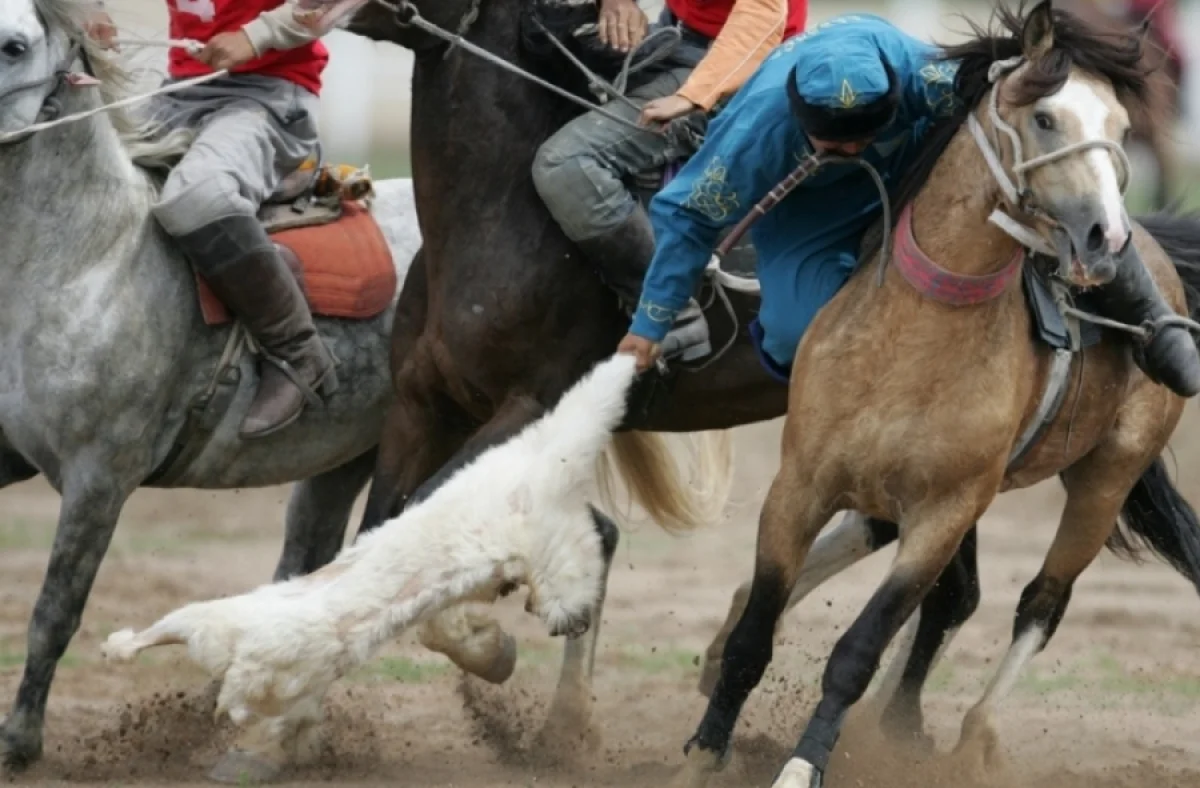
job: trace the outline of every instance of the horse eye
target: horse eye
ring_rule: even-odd
[[[28,51],[28,44],[23,39],[15,38],[7,41],[0,47],[0,51],[6,56],[13,59],[19,58]]]
[[[1053,130],[1054,126],[1054,120],[1052,116],[1045,112],[1039,111],[1034,114],[1034,122],[1040,130],[1047,131]]]

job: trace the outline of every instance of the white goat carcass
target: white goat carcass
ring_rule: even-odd
[[[591,610],[600,592],[604,565],[601,538],[587,504],[596,465],[625,412],[626,396],[635,374],[633,356],[618,354],[596,366],[563,396],[554,409],[505,443],[491,448],[454,474],[431,495],[342,550],[330,564],[309,575],[262,586],[239,596],[188,604],[140,632],[127,629],[113,633],[101,647],[106,659],[128,662],[146,647],[185,643],[189,658],[221,682],[216,711],[256,731],[250,755],[270,772],[311,752],[325,692],[336,679],[368,660],[382,643],[449,606],[472,600],[491,601],[521,584],[530,586],[529,610],[544,619],[552,634],[580,634],[589,627]]]

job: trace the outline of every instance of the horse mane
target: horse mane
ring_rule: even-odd
[[[32,0],[46,30],[64,32],[72,42],[79,44],[81,53],[95,78],[101,82],[98,90],[102,103],[107,104],[126,98],[136,90],[139,74],[125,65],[122,58],[102,49],[83,33],[81,22],[95,5],[91,0]],[[195,135],[186,129],[164,133],[161,124],[137,114],[135,105],[132,112],[129,108],[111,109],[107,114],[122,144],[135,166],[143,169],[158,170],[166,169],[186,151]]]
[[[1119,102],[1127,107],[1144,105],[1148,96],[1151,68],[1143,64],[1143,38],[1136,29],[1126,33],[1103,32],[1063,9],[1053,9],[1053,48],[1023,71],[1020,82],[1013,85],[1013,100],[1022,107],[1057,92],[1065,83],[1073,66],[1111,82]],[[913,199],[926,182],[942,153],[991,88],[987,73],[993,63],[1023,54],[1022,33],[1027,13],[1023,1],[1017,10],[998,5],[987,28],[982,27],[961,15],[974,37],[957,44],[940,46],[935,61],[959,61],[954,87],[958,103],[954,114],[935,123],[926,134],[912,166],[900,180],[896,189],[894,218]]]

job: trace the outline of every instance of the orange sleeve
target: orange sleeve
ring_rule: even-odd
[[[726,22],[706,54],[677,93],[706,111],[711,109],[719,100],[735,92],[783,39],[788,10],[787,0],[737,0]]]

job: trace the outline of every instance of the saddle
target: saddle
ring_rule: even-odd
[[[257,216],[296,278],[314,316],[362,320],[374,318],[388,308],[397,293],[398,279],[388,244],[369,209],[374,193],[369,171],[342,164],[328,165],[311,158],[286,177],[259,211]],[[208,286],[203,277],[194,272],[203,321],[211,327],[232,322],[233,316]]]

